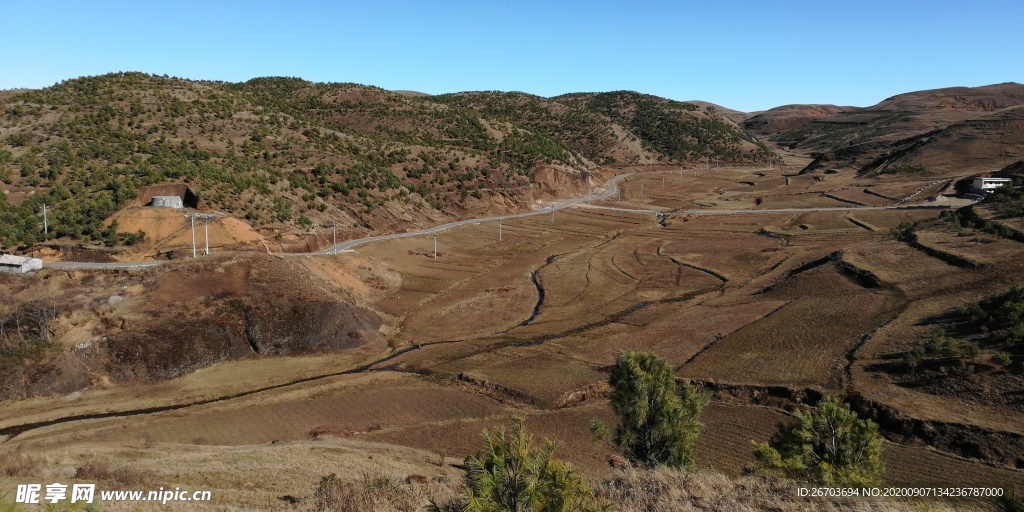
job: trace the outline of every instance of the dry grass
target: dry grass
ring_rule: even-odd
[[[595,494],[618,512],[756,511],[763,510],[786,511],[814,511],[831,512],[861,510],[871,510],[879,512],[914,511],[987,510],[986,504],[979,501],[909,500],[857,498],[837,499],[798,496],[799,483],[749,476],[735,477],[711,471],[681,472],[667,470],[647,471],[627,469],[596,485]],[[315,512],[337,511],[342,512],[408,512],[422,509],[423,504],[431,500],[444,502],[461,493],[461,486],[455,483],[418,485],[386,477],[364,475],[360,481],[345,482],[330,474],[321,480],[314,497],[315,501],[308,510]]]
[[[76,469],[74,478],[79,480],[97,483],[111,489],[124,489],[128,490],[139,489],[152,486],[155,482],[155,475],[150,471],[131,467],[124,465],[114,465],[104,460],[91,460]]]
[[[890,305],[883,295],[859,292],[852,286],[837,296],[798,298],[778,311],[727,336],[684,367],[680,372],[687,377],[732,382],[761,383],[837,387],[844,356],[863,334],[869,332],[881,322]],[[803,290],[793,292],[802,294]]]
[[[150,449],[133,448],[103,441],[96,442],[81,440],[56,445],[51,442],[33,444],[35,451],[45,453],[47,464],[37,472],[18,478],[0,477],[0,489],[13,491],[18,483],[97,483],[97,491],[117,489],[150,490],[179,487],[183,490],[210,490],[212,502],[200,504],[175,503],[172,510],[274,510],[291,509],[293,503],[301,510],[312,508],[317,485],[323,476],[335,473],[344,481],[356,484],[364,480],[364,475],[385,476],[388,480],[404,486],[406,478],[417,482],[428,481],[427,485],[418,484],[411,491],[440,488],[440,482],[459,482],[462,473],[448,465],[440,465],[438,453],[348,439],[325,438],[317,441],[285,442],[234,447],[159,443]],[[140,503],[108,503],[101,504],[102,510],[158,510]]]
[[[949,224],[941,224],[936,226],[915,231],[918,242],[925,246],[981,264],[997,265],[1016,258],[1020,253],[1021,243],[975,230],[957,229]]]
[[[892,200],[887,199],[866,193],[864,187],[860,186],[846,189],[836,190],[829,191],[830,195],[867,206],[887,206],[893,204]]]
[[[385,512],[392,511],[409,512],[422,510],[430,502],[447,502],[454,498],[457,493],[457,487],[447,484],[447,479],[428,483],[427,478],[421,475],[410,475],[404,481],[384,476],[372,476],[364,473],[361,480],[354,482],[340,480],[335,473],[321,478],[313,497],[313,503],[306,509],[312,512]]]
[[[892,181],[874,185],[868,188],[870,191],[889,198],[900,200],[931,184],[933,181]]]
[[[345,376],[247,399],[236,400],[229,404],[201,407],[181,413],[116,421],[109,424],[128,424],[134,427],[134,433],[144,432],[160,443],[227,445],[263,444],[275,441],[313,439],[324,436],[347,437],[395,427],[491,416],[502,410],[485,396],[457,388],[425,382],[410,375],[383,372],[365,375]],[[107,435],[128,441],[135,439],[114,429]]]
[[[841,500],[801,497],[797,494],[797,485],[790,482],[754,477],[732,477],[719,473],[704,471],[689,473],[666,471],[626,471],[617,477],[602,483],[597,490],[598,496],[611,501],[618,512],[748,511],[770,510],[781,511],[829,511],[862,510],[888,511],[951,510],[984,509],[978,503],[911,502],[892,500],[874,500],[859,498]]]
[[[0,475],[11,477],[25,477],[35,475],[44,464],[39,458],[25,453],[21,450],[16,449],[1,456],[0,457]]]
[[[531,403],[547,407],[556,407],[562,405],[572,391],[578,390],[605,380],[607,376],[596,369],[594,365],[542,351],[521,350],[509,355],[505,360],[491,364],[474,364],[472,370],[465,372],[467,376],[486,383],[492,383],[502,388],[509,388],[525,395]]]
[[[781,248],[779,240],[753,234],[759,228],[740,224],[735,231],[724,224],[728,220],[743,220],[736,216],[720,220],[723,224],[719,230],[702,230],[697,233],[688,232],[691,226],[703,228],[702,224],[709,222],[711,218],[690,220],[681,226],[679,222],[672,225],[673,239],[661,247],[661,253],[675,258],[683,263],[709,270],[724,276],[734,285],[758,276],[787,254],[790,250]],[[749,231],[737,231],[749,227]]]
[[[172,412],[76,423],[25,433],[8,443],[33,449],[33,460],[1,459],[0,485],[10,483],[10,470],[22,476],[72,478],[77,470],[110,483],[130,479],[125,468],[153,474],[156,482],[215,488],[218,510],[316,509],[316,484],[325,475],[339,475],[323,484],[323,508],[362,510],[418,509],[433,492],[456,492],[457,484],[408,485],[409,475],[443,476],[457,483],[458,473],[435,464],[442,451],[455,460],[478,450],[480,431],[524,415],[531,431],[562,443],[558,453],[597,481],[609,479],[608,449],[591,446],[588,425],[593,418],[615,423],[600,389],[606,367],[622,349],[653,350],[680,366],[680,375],[731,382],[837,387],[852,346],[907,302],[907,312],[880,330],[860,350],[852,370],[854,390],[913,415],[1006,428],[1020,424],[1020,416],[891,386],[865,366],[924,335],[921,319],[943,311],[975,289],[978,295],[1022,271],[1016,245],[994,244],[950,248],[972,255],[995,247],[990,267],[966,272],[886,237],[888,228],[909,219],[934,217],[935,211],[888,211],[676,217],[660,228],[651,215],[580,209],[558,213],[554,226],[546,216],[505,222],[503,242],[497,242],[494,222],[448,230],[439,237],[440,258],[433,260],[430,237],[415,237],[360,247],[359,254],[296,261],[329,291],[385,312],[396,331],[388,340],[394,347],[465,337],[454,343],[424,345],[379,365],[365,375],[335,377]],[[98,384],[79,395],[0,404],[0,426],[64,414],[196,400],[347,369],[385,353],[379,347],[346,354],[252,359],[218,364],[173,381],[143,385]],[[700,471],[694,474],[617,474],[600,489],[623,510],[836,510],[855,508],[898,510],[947,505],[930,503],[837,503],[799,499],[788,484]],[[840,176],[794,178],[787,187],[779,169],[758,177],[748,170],[723,170],[721,175],[680,181],[649,179],[642,203],[691,208],[696,200],[718,208],[749,207],[755,197],[765,197],[762,206],[836,204],[820,194],[856,190]],[[737,397],[709,406],[697,450],[698,468],[736,476],[751,462],[750,440],[766,440],[786,415],[780,409],[755,406]],[[929,449],[886,445],[890,482],[933,484],[1001,482],[1019,478],[1021,472],[949,457]],[[789,273],[840,248],[848,262],[879,275],[884,287],[865,290],[829,264],[788,278]],[[154,297],[167,304],[193,300],[188,290],[205,281],[186,271],[178,284],[165,277],[154,288]],[[252,285],[239,270],[226,265],[203,297]],[[515,325],[529,315],[537,298],[529,273],[537,269],[546,296],[538,317],[526,328]],[[95,300],[140,283],[102,277],[93,282]],[[926,243],[953,243],[943,233],[928,233]],[[76,336],[95,318],[75,317]],[[682,302],[657,302],[701,291],[708,292]],[[563,408],[566,397],[578,390],[584,400]],[[761,227],[790,235],[783,238],[757,234]],[[848,221],[849,216],[877,228],[873,233]],[[79,456],[86,448],[102,455]]]
[[[832,211],[827,212],[815,212],[802,214],[796,217],[788,224],[783,227],[791,231],[798,230],[844,230],[853,232],[857,232],[863,229],[850,222],[846,217],[847,212]]]

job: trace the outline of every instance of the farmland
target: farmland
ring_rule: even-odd
[[[934,334],[936,318],[967,302],[1024,284],[1020,242],[936,222],[937,208],[859,210],[852,202],[873,206],[893,204],[865,192],[861,178],[845,174],[798,176],[789,168],[772,166],[641,173],[624,181],[622,195],[545,215],[505,220],[499,240],[497,221],[487,221],[446,230],[433,237],[416,236],[359,246],[355,253],[289,258],[281,265],[240,254],[141,273],[151,285],[134,287],[107,315],[122,317],[146,301],[187,311],[192,302],[224,300],[250,275],[291,298],[290,279],[314,289],[296,294],[314,303],[339,294],[378,317],[379,327],[350,349],[323,355],[252,356],[226,360],[172,380],[80,390],[75,397],[45,396],[0,405],[0,428],[76,415],[120,412],[124,414],[29,429],[0,444],[0,449],[30,451],[47,460],[47,478],[69,478],[83,462],[75,447],[93,446],[103,458],[115,450],[132,450],[132,468],[149,475],[160,475],[160,460],[173,446],[198,461],[219,446],[232,463],[244,468],[287,446],[310,456],[307,477],[345,455],[365,458],[357,469],[451,476],[444,457],[456,462],[477,449],[479,432],[521,416],[535,435],[559,440],[559,454],[598,479],[608,476],[608,448],[591,446],[588,428],[591,419],[613,420],[606,398],[608,368],[620,350],[652,350],[669,359],[677,374],[714,393],[697,450],[697,467],[737,475],[753,462],[749,441],[764,441],[800,404],[827,393],[856,399],[858,409],[882,422],[889,484],[1018,486],[1024,474],[1022,412],[977,400],[970,387],[994,385],[1009,393],[1020,393],[1015,376],[994,371],[966,379],[961,391],[943,394],[906,386],[890,363]],[[257,504],[267,493],[239,491],[227,472],[209,471],[206,483],[231,494],[238,503]],[[281,467],[287,475],[273,493],[310,495],[310,485],[296,485],[298,469]],[[906,222],[919,222],[912,244],[890,232]],[[190,279],[209,283],[208,297],[186,297]],[[127,275],[94,278],[118,288],[137,278]],[[780,208],[828,208],[816,211],[779,212]],[[926,193],[906,205],[929,205]],[[893,186],[885,195],[899,195],[905,189]],[[140,409],[173,406],[147,414]],[[194,475],[182,483],[204,483]]]

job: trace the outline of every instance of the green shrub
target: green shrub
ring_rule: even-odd
[[[653,353],[624,351],[619,355],[610,377],[612,407],[619,417],[620,422],[611,440],[631,462],[648,467],[663,465],[675,468],[691,468],[694,463],[693,450],[702,425],[698,418],[708,402],[708,395],[700,393],[689,383],[677,383],[667,361]],[[596,420],[592,425],[592,431],[598,439],[604,438],[608,428]]]
[[[862,420],[846,405],[840,405],[835,398],[827,397],[820,402],[815,410],[796,413],[797,419],[794,423],[780,425],[776,433],[768,443],[753,442],[756,462],[755,471],[764,474],[772,474],[832,487],[857,487],[878,485],[885,468],[881,456],[882,446],[877,424],[869,420]]]
[[[1007,354],[1003,352],[999,352],[994,356],[992,360],[995,364],[1000,366],[1004,368],[1009,367],[1012,363],[1012,358]]]
[[[569,465],[553,457],[556,445],[548,440],[543,449],[534,449],[532,437],[525,432],[522,421],[516,419],[509,430],[499,426],[493,433],[483,432],[484,448],[482,452],[467,459],[466,494],[462,501],[444,504],[431,503],[429,510],[437,511],[490,512],[519,512],[534,511],[557,512],[585,512],[608,509],[595,500],[590,484]]]
[[[914,222],[907,221],[902,223],[896,228],[892,229],[892,235],[895,240],[904,242],[908,242],[913,240],[915,236],[913,232],[917,224]]]

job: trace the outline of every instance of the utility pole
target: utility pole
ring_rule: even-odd
[[[621,188],[617,188],[618,197],[617,199],[620,203],[621,201]]]
[[[195,219],[198,218],[204,221],[205,235],[205,250],[204,254],[209,254],[209,241],[208,226],[210,221],[223,215],[220,213],[188,213],[184,216],[190,220],[191,233],[192,237],[193,254],[193,258],[197,258],[197,249],[195,233]]]
[[[435,231],[433,234],[433,244],[434,246],[433,259],[437,260],[437,234]]]
[[[679,176],[681,182],[683,179],[683,171],[681,168],[679,171]]]
[[[551,208],[551,224],[554,224],[555,220],[555,209],[553,205]]]
[[[640,190],[639,194],[642,198],[643,194],[644,182],[642,179],[640,182]]]
[[[48,225],[47,210],[47,206],[44,202],[42,205],[42,209],[44,218],[44,234],[48,234]]]
[[[337,247],[336,230],[337,222],[333,220],[332,224],[333,230],[333,237],[332,252],[333,254],[337,254]]]
[[[591,202],[591,191],[588,187],[588,191],[587,202],[589,205]]]
[[[193,256],[194,260],[197,257],[196,250],[195,234],[194,225],[195,215],[185,215],[190,219],[192,238]]]
[[[203,216],[204,226],[204,233],[205,249],[204,254],[208,256],[210,252],[209,249],[209,244],[208,227],[211,217],[207,216]]]
[[[662,188],[664,188],[665,184],[665,177],[663,174],[662,181]]]
[[[503,241],[502,240],[502,218],[498,218],[498,226],[499,242]]]

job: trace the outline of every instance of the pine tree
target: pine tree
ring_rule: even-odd
[[[688,382],[678,383],[672,373],[672,369],[665,359],[653,353],[624,351],[619,355],[610,377],[611,405],[621,420],[612,437],[613,443],[634,463],[647,467],[663,465],[675,468],[691,468],[694,463],[693,449],[702,425],[698,419],[708,400],[708,396],[699,392]],[[608,428],[596,421],[591,428],[597,436],[602,437]]]
[[[594,512],[608,509],[594,499],[591,485],[568,464],[552,457],[557,445],[549,440],[542,449],[534,449],[532,436],[526,433],[521,420],[516,419],[509,430],[501,427],[491,433],[485,431],[483,435],[484,447],[482,452],[467,459],[466,494],[463,500],[446,504],[432,503],[429,509],[438,512]]]
[[[874,486],[879,484],[885,469],[881,456],[882,447],[877,424],[869,420],[862,420],[846,405],[841,405],[834,398],[828,397],[819,402],[817,409],[805,412],[797,412],[797,421],[789,424],[782,424],[768,443],[753,443],[756,462],[755,470],[762,474],[773,474],[812,482],[831,487],[847,487]]]

